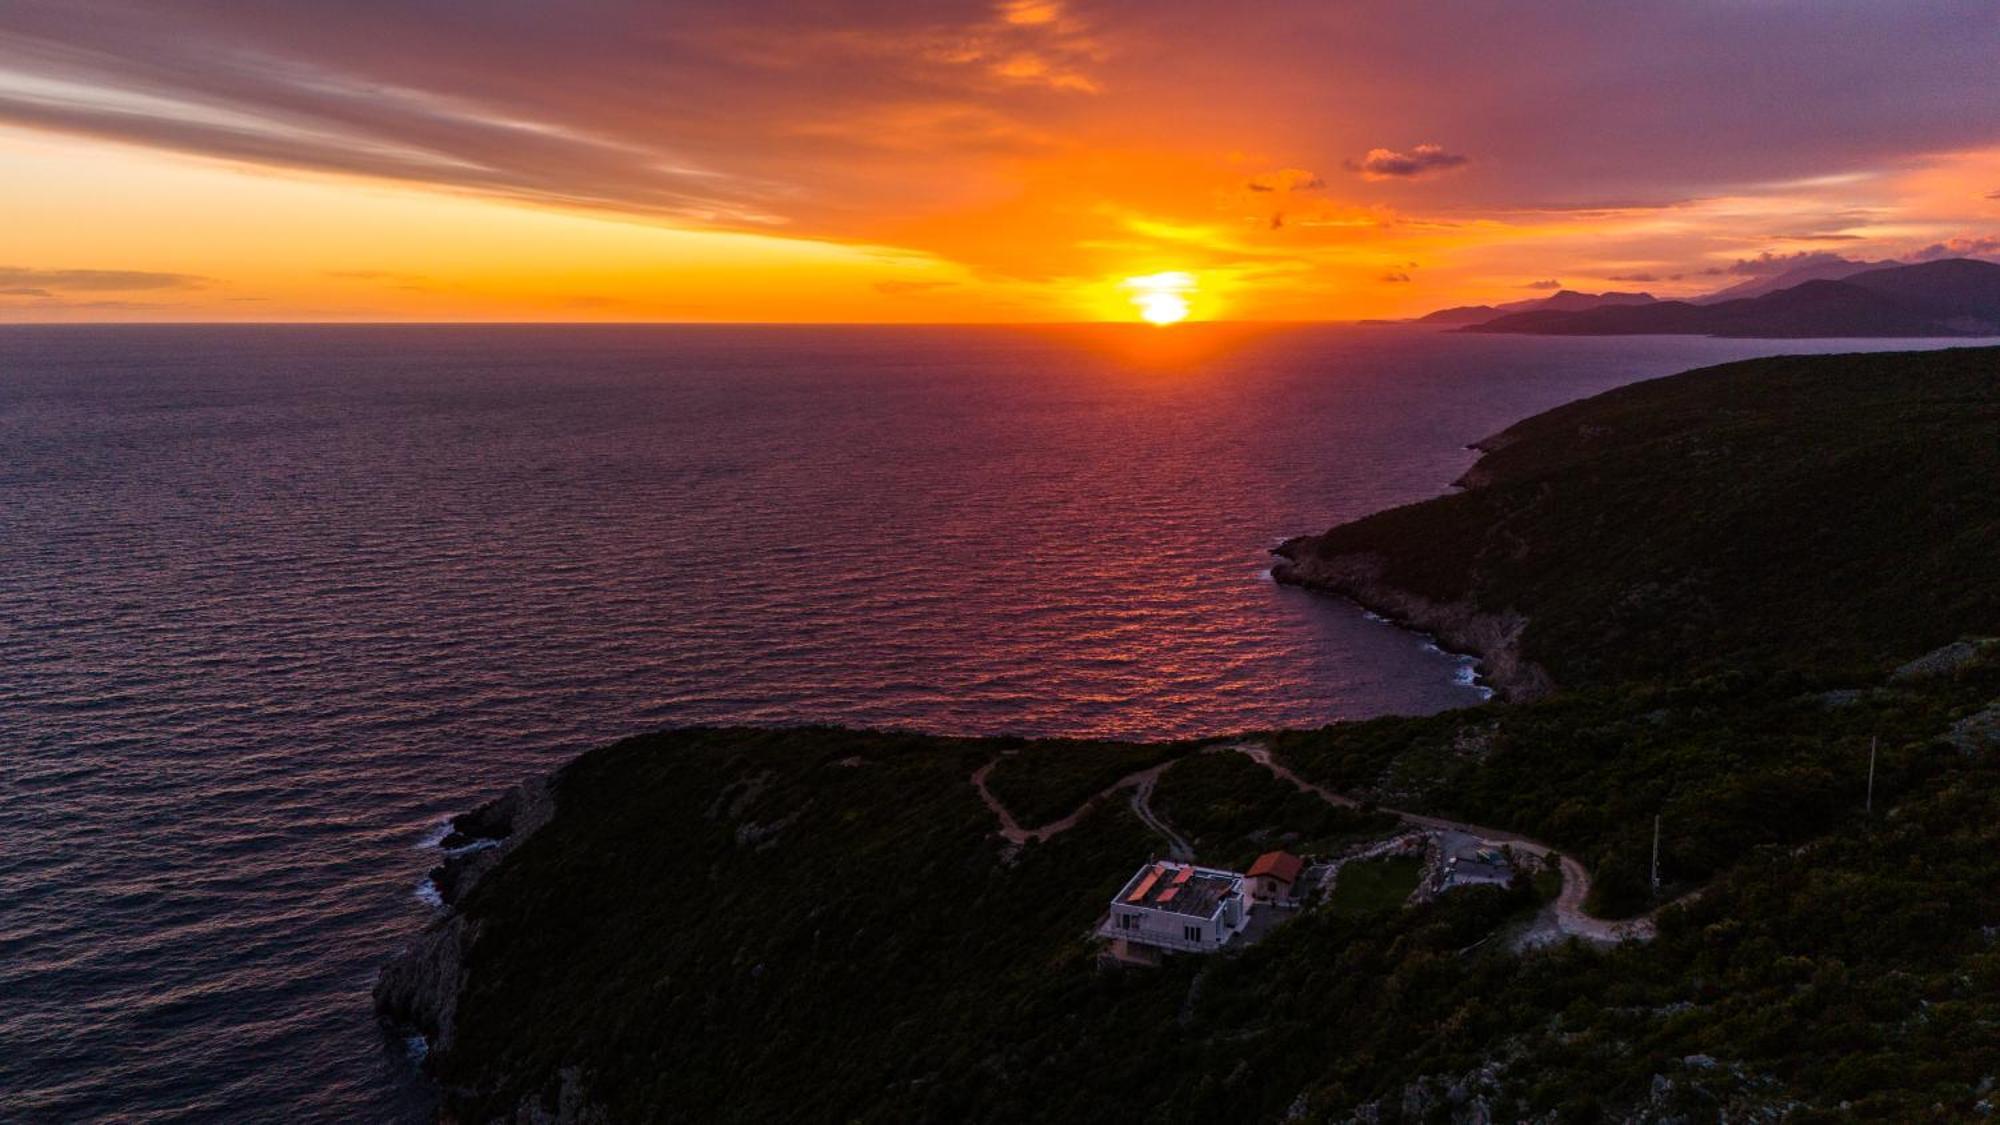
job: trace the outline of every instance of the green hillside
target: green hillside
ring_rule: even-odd
[[[2000,348],[1916,353],[1778,358],[1742,362],[1634,385],[1531,418],[1490,439],[1463,492],[1381,513],[1284,546],[1280,575],[1375,601],[1382,588],[1413,592],[1433,602],[1525,616],[1519,651],[1563,685],[1690,679],[1718,673],[1859,673],[1899,662],[1958,637],[2000,630]],[[1367,583],[1313,578],[1342,559],[1370,559],[1380,567]]]

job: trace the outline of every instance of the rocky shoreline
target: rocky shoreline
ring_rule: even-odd
[[[1322,550],[1320,536],[1300,536],[1285,541],[1271,551],[1276,558],[1271,574],[1276,582],[1343,597],[1403,628],[1431,635],[1442,649],[1475,657],[1475,672],[1500,698],[1516,701],[1538,699],[1554,691],[1555,683],[1545,668],[1523,656],[1519,640],[1529,621],[1518,613],[1489,613],[1466,601],[1437,602],[1383,580],[1383,559],[1370,553],[1330,553]]]
[[[555,810],[553,776],[529,778],[499,797],[454,818],[440,845],[447,857],[429,873],[444,906],[441,914],[404,950],[382,967],[372,996],[378,1017],[392,1032],[421,1034],[428,1054],[450,1050],[456,1037],[458,1000],[465,984],[467,956],[478,936],[478,926],[457,909],[478,882],[509,853],[550,820]]]
[[[1272,578],[1279,583],[1342,597],[1401,628],[1427,635],[1444,651],[1473,658],[1475,675],[1501,700],[1523,701],[1545,697],[1556,686],[1548,671],[1522,654],[1519,640],[1529,621],[1519,613],[1497,614],[1483,611],[1468,601],[1439,602],[1390,583],[1383,578],[1384,560],[1374,553],[1330,551],[1324,546],[1332,531],[1316,535],[1294,536],[1273,547]],[[1482,455],[1449,486],[1456,491],[1479,489],[1492,481],[1487,458],[1519,441],[1514,427],[1466,445],[1466,450]]]

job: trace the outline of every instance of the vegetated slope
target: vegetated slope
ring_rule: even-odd
[[[988,778],[992,791],[1028,830],[1061,819],[1122,778],[1187,753],[1189,743],[1110,743],[1069,740],[1021,740],[997,739],[992,742],[1000,756]]]
[[[1638,384],[1538,415],[1490,439],[1460,493],[1384,512],[1280,547],[1279,579],[1334,590],[1440,632],[1448,643],[1481,650],[1516,693],[1630,680],[1683,680],[1724,671],[1874,670],[1965,635],[2000,631],[2000,348],[1913,353],[1775,358],[1725,365]]]
[[[2000,332],[2000,265],[1965,258],[1853,273],[1838,280],[1816,279],[1756,296],[1711,303],[1667,301],[1643,305],[1521,311],[1466,326],[1462,331],[1564,335],[1683,334],[1770,338],[1988,335]]]
[[[1260,853],[1281,848],[1298,853],[1330,854],[1353,842],[1394,832],[1400,823],[1393,815],[1337,807],[1273,777],[1270,771],[1236,752],[1197,754],[1181,762],[1163,776],[1153,797],[1153,808],[1194,844],[1203,862],[1244,871]]]
[[[568,1067],[570,1092],[620,1120],[849,1120],[889,1103],[942,1120],[963,1118],[1002,1031],[1013,1033],[1014,1006],[1045,976],[1091,954],[1081,937],[1154,841],[1121,804],[1109,805],[1073,831],[1010,861],[991,834],[993,822],[965,778],[996,748],[917,736],[811,731],[695,731],[629,740],[578,759],[556,781],[557,815],[479,882],[457,907],[476,927],[451,1041],[438,1052],[436,1068],[452,1111],[468,1121],[502,1118],[545,1093],[556,1104]]]
[[[1670,879],[1687,870],[1689,846],[1741,847],[1698,899],[1663,916],[1655,942],[1606,951],[1570,947],[1521,956],[1505,940],[1538,906],[1532,887],[1470,889],[1406,910],[1392,899],[1303,914],[1244,951],[1135,971],[1099,965],[1088,931],[1112,891],[1158,845],[1119,801],[1104,804],[1069,833],[1016,850],[997,842],[962,772],[995,751],[994,745],[842,731],[695,731],[637,739],[585,755],[555,779],[555,815],[476,884],[441,927],[469,933],[453,1038],[431,1056],[453,1121],[1098,1121],[1135,1114],[1163,1121],[1552,1120],[1778,1115],[1801,1121],[1972,1114],[2000,1052],[1986,1028],[2000,1018],[2000,902],[1963,890],[2000,881],[2000,746],[1969,752],[1944,738],[1967,708],[2000,692],[2000,667],[1988,658],[1931,681],[1878,685],[1850,704],[1783,703],[1803,742],[1817,713],[1840,748],[1871,727],[1888,735],[1872,820],[1836,779],[1828,798],[1845,806],[1814,843],[1761,847],[1668,834]],[[1517,746],[1451,750],[1518,782],[1534,743],[1605,750],[1618,728],[1654,727],[1728,779],[1726,724],[1756,724],[1763,704],[1696,694],[1645,699],[1621,719],[1618,701],[1489,708],[1431,720],[1382,722],[1347,744],[1336,729],[1287,741],[1288,759],[1325,765],[1344,751],[1379,763],[1422,753],[1427,737],[1532,716]],[[1183,757],[1161,779],[1176,812],[1229,838],[1251,823],[1285,830],[1301,815],[1294,791],[1262,783],[1236,754]],[[1749,785],[1729,816],[1756,816],[1771,794]],[[1621,775],[1600,775],[1572,790],[1621,785]]]

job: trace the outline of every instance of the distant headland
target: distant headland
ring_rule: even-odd
[[[1615,335],[1660,334],[1755,338],[2000,336],[2000,265],[1964,257],[1906,265],[1890,262],[1822,262],[1770,277],[1754,279],[1704,296],[1683,300],[1661,300],[1646,292],[1582,293],[1565,289],[1545,298],[1503,304],[1451,307],[1417,318],[1412,322],[1470,332],[1554,335]]]

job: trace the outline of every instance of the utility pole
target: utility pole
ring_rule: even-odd
[[[1661,817],[1656,814],[1653,840],[1651,874],[1651,888],[1653,896],[1657,898],[1660,891],[1659,858]]]
[[[1871,748],[1868,772],[1867,787],[1864,810],[1865,815],[1872,817],[1872,794],[1876,768],[1877,750],[1879,742],[1879,736],[1873,736],[1871,740]]]

